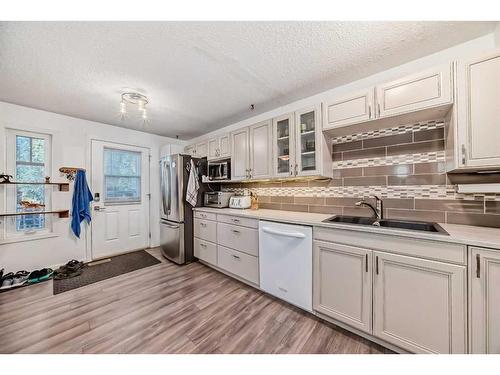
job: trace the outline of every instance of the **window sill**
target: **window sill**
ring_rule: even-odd
[[[45,239],[57,237],[60,235],[53,233],[46,233],[44,234],[38,234],[28,235],[20,237],[15,237],[3,239],[0,239],[0,245],[15,243],[30,241]]]

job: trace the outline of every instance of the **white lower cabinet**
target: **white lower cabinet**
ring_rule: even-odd
[[[372,251],[366,249],[321,241],[314,241],[313,256],[313,272],[314,276],[313,299],[313,307],[316,311],[329,316],[367,333],[371,333],[372,305]]]
[[[374,251],[373,306],[373,335],[383,340],[409,351],[417,353],[467,353],[466,316],[466,267],[440,262]]]
[[[217,244],[213,243],[194,237],[194,256],[202,260],[211,264],[216,265],[217,263]]]
[[[500,354],[500,251],[497,251],[474,247],[470,247],[470,278],[469,283],[471,291],[470,296],[470,300],[471,307],[469,320],[471,353],[491,353]]]

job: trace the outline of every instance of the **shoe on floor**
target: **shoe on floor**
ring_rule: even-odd
[[[13,283],[14,277],[14,273],[11,272],[4,275],[1,280],[0,290],[9,289],[11,288]]]
[[[29,273],[28,271],[22,270],[22,271],[17,271],[13,278],[12,288],[13,287],[23,285],[28,279]]]

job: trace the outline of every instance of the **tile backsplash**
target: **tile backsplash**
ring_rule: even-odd
[[[249,189],[258,195],[261,208],[348,215],[371,216],[372,212],[368,209],[354,206],[356,202],[371,195],[378,195],[384,199],[384,208],[386,217],[412,220],[419,220],[496,227],[500,227],[500,194],[459,194],[455,192],[455,186],[445,172],[445,142],[444,121],[429,121],[429,122],[398,126],[386,129],[344,136],[333,139],[333,165],[334,177],[330,180],[305,180],[274,182],[258,182],[224,185],[223,190],[240,192],[244,189]],[[498,179],[497,175],[492,179]]]

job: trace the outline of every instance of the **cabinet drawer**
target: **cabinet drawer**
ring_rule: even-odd
[[[218,244],[255,256],[258,256],[258,230],[239,226],[222,223],[218,223],[217,232]]]
[[[331,228],[315,227],[313,233],[314,240],[328,241],[348,245],[360,247],[373,250],[377,250],[408,255],[435,260],[462,264],[466,264],[466,245],[423,239],[414,239],[390,234],[361,232]]]
[[[218,214],[217,218],[218,222],[230,224],[243,226],[256,229],[258,228],[258,220],[256,219],[237,217],[239,216],[234,216],[224,215]]]
[[[205,261],[216,266],[217,262],[217,245],[213,243],[197,238],[194,238],[194,255],[201,260]]]
[[[195,218],[194,223],[194,236],[207,241],[216,242],[217,236],[217,223],[214,221],[198,219]]]
[[[259,284],[258,258],[223,246],[218,245],[217,249],[218,267],[255,284]]]
[[[216,220],[216,214],[214,213],[199,211],[195,211],[194,217],[196,218],[210,220]]]

